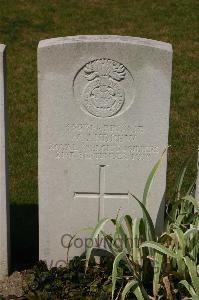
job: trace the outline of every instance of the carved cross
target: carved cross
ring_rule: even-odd
[[[116,199],[121,198],[119,199],[129,200],[129,198],[128,193],[106,193],[105,182],[105,172],[106,166],[104,165],[100,165],[99,168],[99,191],[98,193],[86,192],[75,192],[74,195],[74,199],[87,198],[93,198],[98,199],[98,221],[104,217],[104,201],[107,199]]]

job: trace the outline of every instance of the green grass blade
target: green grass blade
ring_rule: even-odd
[[[129,254],[130,254],[131,250],[130,241],[127,234],[126,233],[124,228],[122,224],[125,219],[125,216],[123,216],[117,221],[116,222],[116,235],[122,242],[122,247],[126,246],[125,247],[126,249]]]
[[[194,180],[190,186],[187,192],[187,195],[192,195],[193,191],[194,193],[197,178],[195,176]]]
[[[158,292],[160,288],[160,282],[159,284],[160,278],[161,270],[163,258],[163,256],[160,252],[156,252],[155,255],[154,261],[155,261],[154,265],[154,269],[153,286],[153,296],[156,298],[158,296]]]
[[[193,285],[197,295],[199,295],[199,278],[197,274],[196,264],[187,256],[184,258],[185,262],[185,263],[189,271],[189,272],[192,282]]]
[[[146,242],[142,243],[141,247],[145,247],[152,248],[166,255],[174,258],[178,258],[178,255],[173,251],[169,249],[164,246],[159,244],[159,243],[151,241],[152,242]]]
[[[133,260],[135,263],[140,264],[139,246],[140,234],[140,229],[139,231],[140,225],[140,219],[136,218],[135,217],[133,224],[133,249],[132,247],[133,253]]]
[[[182,198],[182,200],[187,201],[193,204],[194,207],[197,212],[199,212],[199,204],[197,200],[192,196],[190,195],[186,195],[186,196]]]
[[[138,198],[131,194],[129,194],[131,198],[132,196],[138,203],[141,207],[143,212],[143,218],[146,222],[148,226],[150,234],[150,239],[154,241],[156,240],[155,228],[152,220],[146,208],[142,202],[141,201],[140,202]]]
[[[137,281],[136,280],[132,280],[128,282],[124,288],[121,296],[121,300],[125,300],[126,297],[130,290],[133,290],[134,291],[139,285]]]
[[[143,203],[144,206],[147,207],[147,202],[151,187],[155,176],[160,166],[163,159],[164,154],[166,151],[166,149],[165,149],[161,156],[161,157],[154,166],[147,179],[144,190],[142,203]]]
[[[177,264],[177,270],[181,278],[185,278],[186,274],[185,269],[186,271],[186,267],[184,261],[184,254],[182,249],[176,249],[177,259],[176,258]]]
[[[183,257],[185,254],[185,250],[186,246],[184,234],[182,230],[178,228],[177,228],[173,230],[175,231],[174,232],[176,235],[178,240],[179,246],[182,251]]]
[[[95,241],[95,240],[98,236],[100,232],[106,224],[110,221],[112,221],[108,218],[104,218],[106,219],[103,219],[97,224],[92,233],[90,237],[91,240],[94,241]],[[93,241],[91,246],[86,249],[86,270],[87,270],[89,262],[93,247]]]
[[[185,280],[181,280],[179,283],[179,285],[182,285],[189,293],[192,297],[195,296],[196,296],[196,294],[192,286]]]
[[[190,229],[187,230],[184,234],[187,245],[188,251],[190,258],[192,258],[195,262],[197,264],[198,255],[199,251],[199,229],[196,223],[195,225],[191,224],[190,224]]]
[[[144,300],[144,298],[140,289],[138,282],[134,280],[132,280],[128,282],[124,288],[122,293],[121,300],[125,300],[125,299],[127,295],[130,291],[131,289],[132,291],[138,300]]]
[[[187,230],[184,234],[185,239],[188,239],[190,236],[191,235],[195,234],[193,233],[198,233],[198,229],[196,228],[191,228]]]
[[[107,251],[114,256],[116,256],[118,254],[116,250],[112,247],[112,241],[109,235],[108,235],[103,231],[101,230],[100,234],[101,233],[103,235],[105,243],[106,243],[108,247],[108,251],[106,247],[105,248],[106,252]]]
[[[113,264],[112,275],[112,300],[113,300],[114,294],[115,293],[115,289],[117,278],[117,273],[119,272],[117,272],[120,261],[124,259],[125,258],[125,254],[126,253],[122,252],[118,254],[115,259]]]
[[[174,189],[175,196],[177,201],[180,200],[180,195],[183,182],[184,178],[186,172],[191,159],[192,159],[192,157],[188,157],[190,158],[186,159],[182,166],[181,170],[177,179],[175,186],[175,191]]]
[[[140,220],[139,232],[140,230],[140,236],[141,238],[139,244],[140,244],[145,241],[147,241],[146,230],[146,223],[143,219],[142,217]],[[146,259],[147,259],[147,258],[149,254],[149,249],[147,248],[140,248],[140,252],[141,258],[142,261]]]
[[[105,240],[106,244],[107,244],[109,249],[113,256],[117,256],[118,252],[118,249],[112,245],[114,244],[112,243],[113,239],[111,235],[107,235],[103,230],[101,230],[101,234],[102,234]]]
[[[133,228],[132,230],[133,222],[131,216],[127,215],[125,215],[124,219],[125,221],[129,236],[129,240],[130,242],[131,248],[133,247],[132,242],[133,244]]]
[[[171,223],[175,223],[177,218],[178,213],[180,205],[181,205],[181,201],[176,201],[172,203],[170,211],[167,205],[166,217],[166,221],[165,221],[167,224],[167,228]]]

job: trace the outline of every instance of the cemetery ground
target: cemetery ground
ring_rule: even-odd
[[[171,104],[170,131],[169,142],[169,158],[167,199],[172,200],[173,183],[184,160],[196,152],[198,141],[198,127],[199,113],[198,109],[197,80],[198,58],[197,54],[198,44],[196,39],[198,34],[197,30],[198,20],[196,5],[198,1],[164,1],[164,5],[161,1],[111,1],[89,1],[10,1],[8,6],[7,1],[2,1],[0,12],[0,41],[8,45],[8,95],[9,117],[9,172],[11,211],[12,268],[14,270],[19,270],[32,265],[38,260],[38,249],[37,174],[37,80],[36,51],[39,40],[60,36],[66,36],[84,34],[113,34],[133,36],[138,36],[172,43],[174,50]],[[195,160],[194,158],[184,185],[185,192],[195,176]]]

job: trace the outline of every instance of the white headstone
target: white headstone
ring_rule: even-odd
[[[6,168],[7,164],[6,143],[7,145],[6,138],[6,100],[5,75],[6,69],[5,63],[6,56],[5,49],[5,45],[0,44],[0,279],[8,274],[8,266],[9,254],[8,256],[9,248],[8,242],[9,240],[9,210],[7,196],[7,170]]]
[[[168,138],[172,58],[172,48],[170,44],[140,38],[113,36],[77,36],[40,41],[38,49],[39,119],[39,201],[40,233],[40,258],[46,260],[49,264],[54,265],[66,258],[67,238],[87,226],[94,226],[99,219],[106,217],[116,217],[118,211],[136,216],[141,216],[141,211],[136,202],[128,197],[129,191],[141,199],[147,177],[155,164],[168,144]],[[152,188],[150,200],[148,208],[152,217],[158,228],[162,227],[163,216],[162,211],[166,180],[166,171],[167,159],[165,154],[163,163]],[[79,240],[75,238],[70,253],[71,257],[84,251],[85,239]],[[82,233],[77,235],[83,237]]]

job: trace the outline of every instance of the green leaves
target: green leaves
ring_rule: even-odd
[[[197,273],[196,264],[187,256],[183,258],[185,259],[184,260],[189,272],[192,282],[192,283],[197,294],[198,296],[199,294],[199,277]]]
[[[182,200],[192,203],[194,207],[195,211],[197,211],[199,214],[199,204],[197,200],[192,196],[190,195],[186,195],[186,196],[182,198]]]
[[[107,218],[103,219],[102,219],[96,226],[90,238],[90,239],[92,243],[92,244],[88,246],[90,247],[87,247],[86,252],[86,270],[87,270],[89,262],[91,256],[92,250],[95,247],[93,246],[96,239],[103,228],[109,221],[110,223],[110,219]]]
[[[178,255],[173,251],[160,244],[157,242],[152,241],[150,242],[146,242],[142,243],[141,247],[147,247],[152,248],[160,252],[161,253],[174,258],[178,258]]]
[[[162,253],[158,252],[155,253],[154,264],[154,269],[153,286],[153,293],[154,297],[157,297],[158,296],[158,292],[160,288],[160,277],[162,265],[163,257]]]
[[[163,153],[161,157],[154,166],[147,179],[144,190],[142,203],[143,203],[144,206],[147,207],[148,198],[152,184],[156,174],[160,166],[163,159],[164,153],[166,152],[166,148]]]
[[[132,247],[133,251],[132,250],[133,254],[132,252],[133,257],[133,261],[137,264],[141,264],[141,257],[139,243],[141,237],[140,236],[140,222],[141,220],[137,218],[135,218],[133,224],[133,231],[132,236],[133,234],[133,243]]]
[[[104,219],[99,222],[95,228],[91,236],[93,242],[101,232],[109,248],[110,253],[115,257],[112,270],[112,299],[117,300],[121,295],[121,300],[128,298],[128,294],[134,294],[138,300],[153,299],[161,299],[166,294],[169,298],[172,294],[177,282],[179,283],[179,298],[184,292],[190,294],[193,299],[198,300],[199,290],[199,280],[197,266],[199,270],[199,259],[198,255],[199,249],[199,204],[190,192],[194,189],[191,187],[185,197],[181,197],[181,190],[185,173],[188,165],[186,163],[177,181],[175,189],[175,201],[171,203],[169,226],[167,231],[159,237],[156,234],[153,222],[147,208],[151,186],[163,159],[163,154],[151,171],[145,185],[142,202],[132,194],[129,193],[129,197],[132,201],[136,201],[142,210],[143,214],[142,218],[132,217],[129,215],[124,215],[115,219]],[[104,231],[105,224],[110,221],[114,224],[114,235],[107,234]],[[92,252],[92,248],[88,248],[86,258],[86,269]],[[150,296],[146,293],[150,289]],[[116,240],[120,240],[118,245]]]
[[[126,297],[129,292],[132,291],[137,298],[139,300],[144,300],[144,298],[142,294],[141,290],[137,281],[136,280],[132,280],[128,282],[124,288],[122,292],[121,300],[125,300]]]
[[[199,300],[199,295],[198,297],[192,286],[185,280],[181,280],[179,283],[179,286],[183,286],[192,297],[193,300]]]
[[[122,252],[118,254],[115,259],[113,264],[112,275],[112,298],[113,300],[115,289],[116,283],[118,272],[118,267],[121,260],[125,260],[125,256],[126,256],[124,252]]]
[[[154,241],[156,240],[155,228],[153,224],[153,222],[149,214],[149,213],[143,203],[139,201],[139,199],[134,196],[135,195],[129,194],[129,196],[134,198],[138,203],[142,209],[143,213],[143,218],[148,227],[149,231],[149,238]]]
[[[181,170],[176,181],[176,183],[174,189],[174,193],[176,194],[174,194],[176,198],[176,201],[180,200],[181,194],[181,190],[185,174],[189,165],[190,161],[192,157],[188,157],[190,158],[186,159],[182,166]]]

